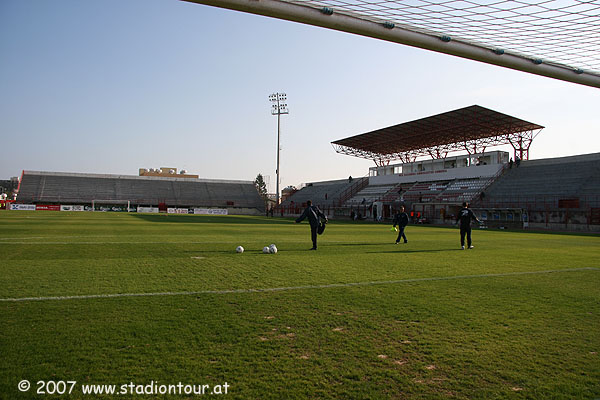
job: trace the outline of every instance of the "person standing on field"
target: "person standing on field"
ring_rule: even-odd
[[[408,215],[405,211],[405,207],[401,205],[400,211],[395,214],[393,222],[394,227],[398,226],[398,236],[395,242],[395,245],[399,243],[402,238],[406,244],[407,243],[407,239],[404,231],[409,221]]]
[[[318,207],[312,205],[312,202],[308,199],[306,208],[301,216],[294,221],[297,223],[299,223],[306,218],[308,218],[311,230],[311,236],[313,247],[309,250],[317,250],[317,233],[320,223],[321,217],[327,223],[327,218],[321,211]]]
[[[467,238],[467,246],[469,249],[473,249],[471,237],[471,221],[473,220],[480,224],[480,222],[470,208],[467,202],[462,203],[463,208],[459,211],[456,222],[458,223],[460,228],[461,242],[461,246],[464,251],[465,247],[465,235]]]

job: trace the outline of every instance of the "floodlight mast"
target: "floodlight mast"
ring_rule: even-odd
[[[269,96],[269,100],[273,103],[271,110],[272,115],[277,115],[277,151],[276,180],[276,204],[279,205],[280,203],[280,191],[279,187],[280,183],[280,123],[282,114],[289,114],[286,101],[288,96],[284,93],[277,92]]]

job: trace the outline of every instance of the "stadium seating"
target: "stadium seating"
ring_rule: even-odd
[[[400,201],[408,203],[445,202],[457,202],[468,201],[478,194],[485,183],[483,179],[476,178],[467,180],[421,182],[413,182],[391,185],[369,185],[344,204],[347,206],[351,206],[364,203],[369,204],[375,201],[391,202]]]
[[[440,202],[459,202],[470,201],[479,194],[486,184],[486,180],[478,178],[474,178],[472,179],[463,179],[450,182],[444,192],[439,197]]]
[[[407,191],[403,191],[402,197],[405,202],[429,202],[436,201],[440,195],[446,188],[448,184],[448,181],[436,181],[432,182],[416,182],[409,186],[405,185],[402,187],[407,187]]]
[[[192,207],[227,207],[264,209],[264,203],[251,181],[219,181],[179,178],[145,177],[113,175],[81,174],[24,171],[17,200],[21,203],[41,203],[88,204],[93,201],[110,203],[110,201],[122,202],[130,201],[132,205],[157,205],[163,202],[169,206]]]
[[[487,180],[476,178],[450,181],[414,182],[397,184],[375,185],[368,185],[343,203],[341,207],[352,207],[362,205],[369,205],[376,201],[390,202],[403,201],[408,203],[437,202],[456,202],[469,201],[480,193]],[[284,208],[293,201],[297,204],[301,204],[307,200],[311,199],[315,205],[332,204],[338,194],[349,187],[348,182],[331,181],[333,182],[321,182],[309,185],[297,192],[283,203]],[[325,193],[329,193],[328,198],[323,197]]]
[[[300,205],[310,200],[316,205],[322,206],[329,205],[333,205],[338,200],[341,193],[354,184],[354,181],[350,182],[347,178],[343,180],[327,181],[315,183],[309,183],[284,201],[282,203],[282,207],[289,207],[293,201],[295,205]]]
[[[502,176],[486,189],[486,200],[493,202],[512,202],[516,199],[522,202],[529,201],[535,201],[545,197],[549,198],[560,199],[576,198],[590,196],[596,197],[595,203],[600,195],[600,154],[525,161],[521,162],[519,167],[514,166],[506,171]]]
[[[396,186],[394,183],[390,185],[371,185],[367,186],[358,192],[358,193],[344,203],[348,206],[362,204],[369,204],[380,199],[384,196]]]

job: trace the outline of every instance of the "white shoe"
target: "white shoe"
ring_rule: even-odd
[[[469,249],[473,249],[475,247],[471,245],[470,247],[469,245]]]
[[[465,246],[462,246],[462,250],[465,250]]]

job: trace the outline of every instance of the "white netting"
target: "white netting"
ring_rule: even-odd
[[[431,34],[442,35],[488,48],[502,50],[532,58],[538,58],[547,63],[559,64],[600,74],[600,0],[585,1],[581,0],[528,0],[524,1],[504,0],[436,0],[327,0],[323,1],[301,0],[287,0],[292,3],[331,8],[337,12],[348,13],[370,21],[394,23],[398,27]]]

